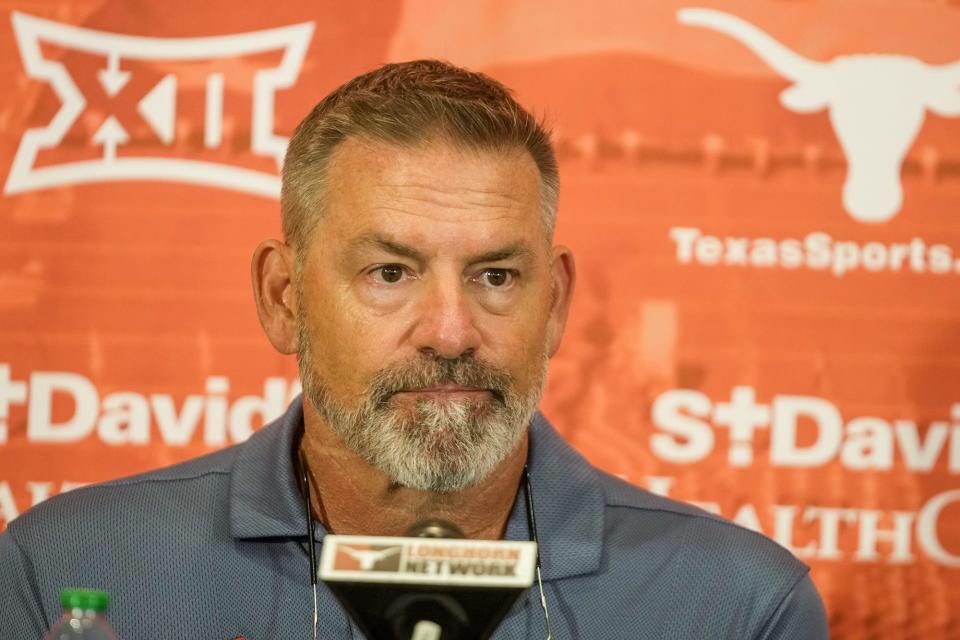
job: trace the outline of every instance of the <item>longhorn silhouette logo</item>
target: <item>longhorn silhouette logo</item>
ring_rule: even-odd
[[[388,557],[397,554],[401,551],[401,546],[379,547],[372,547],[368,549],[360,549],[341,544],[337,549],[345,553],[359,563],[362,570],[366,571],[373,570],[376,564],[384,560]]]
[[[831,124],[847,159],[848,167],[842,198],[844,207],[855,220],[867,223],[881,223],[892,219],[903,206],[903,194],[900,172],[905,155],[918,133],[928,110],[945,117],[960,116],[960,62],[943,65],[931,65],[912,57],[897,55],[863,54],[837,57],[827,62],[810,60],[791,50],[760,29],[738,17],[721,11],[699,8],[685,8],[678,11],[677,18],[682,24],[716,30],[742,43],[779,74],[794,83],[780,94],[781,105],[795,113],[811,113],[828,108]]]

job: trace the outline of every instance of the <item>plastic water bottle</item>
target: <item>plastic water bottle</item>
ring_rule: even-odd
[[[63,610],[63,615],[44,637],[44,640],[117,640],[117,636],[106,620],[104,614],[109,604],[109,596],[106,592],[88,589],[68,589],[61,592],[61,603]]]

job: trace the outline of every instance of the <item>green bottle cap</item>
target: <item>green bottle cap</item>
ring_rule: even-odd
[[[109,602],[109,594],[104,591],[89,589],[66,589],[61,592],[61,604],[64,609],[76,609],[91,610],[102,612],[108,608]]]

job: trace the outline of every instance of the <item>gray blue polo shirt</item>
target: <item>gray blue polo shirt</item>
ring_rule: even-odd
[[[304,419],[298,399],[279,420],[257,432],[246,442],[173,467],[72,491],[46,501],[11,522],[0,538],[0,640],[37,640],[60,614],[59,590],[80,586],[104,589],[113,597],[108,617],[122,640],[227,640],[310,639],[313,609],[303,504],[297,486],[291,453]],[[554,637],[558,640],[727,638],[732,639],[811,639],[828,637],[823,607],[805,566],[771,540],[693,507],[650,494],[597,470],[566,444],[539,413],[530,427],[530,475],[536,510],[544,584]],[[518,601],[493,637],[499,640],[547,637],[536,586]],[[332,639],[363,638],[322,582],[319,593],[319,637]],[[508,522],[507,539],[527,539],[527,522],[522,490]],[[323,545],[324,529],[316,524],[317,545]]]

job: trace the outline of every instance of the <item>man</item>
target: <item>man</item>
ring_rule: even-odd
[[[297,356],[305,394],[281,418],[242,444],[180,466],[72,492],[50,500],[10,524],[0,541],[0,632],[3,638],[36,638],[56,617],[58,589],[80,585],[104,588],[115,596],[110,617],[122,638],[294,638],[312,634],[312,602],[299,473],[306,471],[319,544],[324,533],[402,535],[425,516],[447,519],[473,538],[526,539],[525,471],[535,500],[545,597],[555,638],[825,638],[823,607],[803,565],[768,539],[685,505],[654,496],[597,471],[571,450],[536,411],[549,359],[559,348],[576,275],[570,250],[551,245],[558,193],[557,167],[548,136],[496,81],[443,63],[422,61],[384,67],[344,85],[320,103],[295,131],[283,171],[283,241],[267,240],[254,253],[252,275],[258,314],[274,348]],[[497,631],[496,638],[545,638],[547,630],[535,588],[518,602]],[[321,584],[318,633],[323,638],[360,637],[343,610]]]

